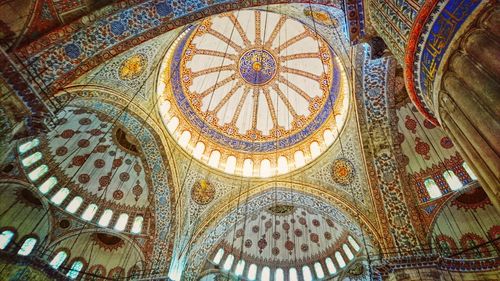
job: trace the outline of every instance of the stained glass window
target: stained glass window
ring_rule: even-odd
[[[245,267],[245,261],[243,260],[239,260],[236,266],[235,271],[235,275],[240,276],[242,275]]]
[[[329,274],[332,275],[336,273],[337,271],[335,266],[331,258],[329,257],[325,259],[325,263],[327,267]]]
[[[302,272],[304,281],[312,281],[313,278],[312,275],[310,268],[307,266],[303,266],[302,268]]]
[[[0,249],[3,250],[9,245],[12,240],[14,236],[14,232],[9,230],[5,230],[0,233]]]
[[[257,266],[255,264],[251,264],[249,267],[249,268],[247,276],[249,280],[254,280],[256,279],[257,271]]]
[[[70,213],[75,213],[79,208],[83,201],[83,200],[81,197],[77,196],[73,198],[71,202],[67,205],[66,210],[67,211]]]
[[[229,271],[231,268],[234,260],[234,256],[231,254],[229,254],[226,258],[226,259],[223,265],[223,268],[225,271]]]
[[[293,267],[289,269],[289,277],[290,281],[298,281],[298,277],[297,270]]]
[[[42,158],[42,154],[41,152],[37,152],[33,154],[24,158],[22,161],[22,163],[24,167],[28,167],[32,165],[38,161]]]
[[[359,251],[360,249],[360,247],[356,241],[350,236],[348,236],[348,240],[352,247],[353,247],[355,251]]]
[[[224,253],[224,251],[221,247],[216,254],[213,260],[214,264],[218,265],[221,261],[223,257]]]
[[[340,268],[344,268],[346,265],[346,264],[343,257],[342,256],[340,252],[336,252],[335,254],[335,258],[336,258],[338,265],[339,263]]]
[[[35,139],[34,139],[25,143],[21,144],[18,149],[20,154],[22,154],[35,147],[39,145],[40,142],[38,138],[37,138]]]
[[[143,218],[142,216],[138,216],[136,217],[135,217],[131,230],[132,233],[137,234],[141,233],[142,230]]]
[[[103,227],[107,227],[112,219],[113,211],[109,209],[106,209],[101,216],[98,222],[99,225]]]
[[[57,183],[57,178],[56,178],[52,176],[52,177],[49,178],[39,186],[39,189],[42,194],[45,194],[49,192]]]
[[[259,176],[265,178],[270,176],[273,174],[271,174],[272,172],[270,160],[266,159],[265,159],[263,160],[262,160],[260,165],[260,169]]]
[[[317,263],[314,263],[314,269],[317,277],[321,279],[322,278],[324,278],[324,272],[322,267],[320,263],[319,262],[315,262]]]
[[[18,252],[19,255],[26,256],[30,254],[33,250],[37,242],[37,239],[32,237],[25,240],[22,245]]]
[[[460,189],[463,185],[459,178],[453,172],[449,170],[448,170],[443,173],[444,180],[445,179],[449,186],[452,190],[456,190]]]
[[[82,219],[88,221],[92,220],[92,219],[96,213],[98,208],[98,206],[94,204],[90,204],[85,210],[82,215]]]
[[[284,281],[284,273],[283,269],[279,268],[277,268],[275,272],[275,276],[274,280],[277,281]]]
[[[80,261],[74,261],[70,269],[66,275],[68,278],[72,279],[76,279],[78,276],[83,267],[83,263]]]
[[[70,193],[69,189],[65,188],[61,188],[51,199],[52,202],[56,205],[58,205],[62,203],[66,198],[69,194]]]
[[[48,172],[48,166],[46,165],[41,165],[34,170],[29,173],[28,176],[31,181],[35,181],[37,180]]]
[[[466,162],[463,162],[462,166],[464,169],[469,175],[472,180],[477,180],[477,177],[470,167]]]
[[[355,257],[354,256],[351,250],[348,246],[347,244],[343,244],[342,249],[343,247],[344,252],[349,260],[351,260]]]
[[[441,196],[442,194],[440,190],[435,181],[431,178],[427,178],[424,182],[424,184],[427,190],[430,197],[433,198],[437,198]]]
[[[66,259],[67,257],[67,253],[63,251],[61,251],[57,253],[51,261],[49,265],[55,269],[58,269]]]
[[[236,157],[231,155],[227,158],[225,166],[225,172],[231,174],[235,172],[236,166]]]
[[[245,159],[243,163],[243,176],[247,177],[251,177],[253,174],[253,161],[250,159]]]
[[[261,275],[261,279],[259,280],[264,281],[269,281],[270,279],[270,268],[266,266],[262,269]]]

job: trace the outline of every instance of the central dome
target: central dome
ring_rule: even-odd
[[[168,52],[161,71],[159,93],[164,99],[160,109],[167,127],[180,144],[198,158],[206,161],[213,166],[234,173],[252,176],[259,175],[256,171],[263,161],[271,173],[266,176],[289,171],[303,165],[323,151],[333,142],[334,136],[340,124],[335,124],[335,116],[343,115],[347,106],[345,75],[329,45],[305,25],[284,15],[261,11],[244,10],[207,18],[196,27],[187,30],[179,37]],[[279,156],[284,157],[281,170],[277,172]],[[253,170],[244,174],[243,169]]]

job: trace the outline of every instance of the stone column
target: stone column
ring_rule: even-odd
[[[437,110],[441,124],[448,132],[464,158],[474,171],[493,204],[500,209],[500,107],[500,5],[493,5],[485,11],[460,39],[460,43],[456,49],[450,50],[451,54],[447,62],[447,67],[443,72],[440,89],[436,89],[438,103]]]

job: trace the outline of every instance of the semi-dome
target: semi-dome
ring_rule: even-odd
[[[181,34],[167,53],[161,69],[158,86],[161,116],[168,130],[181,146],[195,157],[215,168],[239,175],[266,177],[284,173],[303,166],[326,150],[334,141],[344,122],[348,101],[346,76],[331,47],[311,29],[298,21],[283,15],[262,11],[244,10],[222,14],[208,18]]]

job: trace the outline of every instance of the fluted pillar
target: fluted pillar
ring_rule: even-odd
[[[437,110],[441,124],[449,133],[463,156],[474,171],[493,204],[500,210],[500,90],[500,12],[499,5],[492,5],[490,9],[484,12],[475,23],[461,38],[458,46],[448,58],[447,67],[443,72],[440,88],[436,89],[438,103]]]

